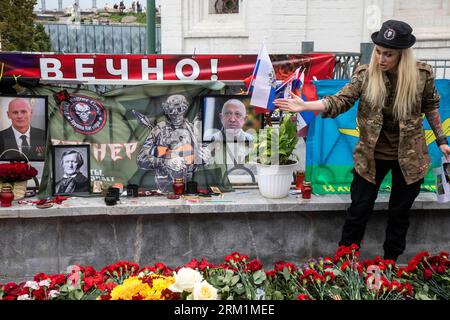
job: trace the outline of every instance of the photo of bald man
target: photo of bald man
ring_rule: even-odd
[[[8,97],[2,96],[0,99],[0,106],[2,109],[0,123],[0,128],[4,128],[0,132],[0,154],[9,149],[21,151],[7,151],[2,155],[0,160],[25,160],[24,154],[31,161],[44,161],[46,146],[46,125],[45,121],[46,109],[46,99],[42,97]],[[34,117],[37,112],[38,116]]]

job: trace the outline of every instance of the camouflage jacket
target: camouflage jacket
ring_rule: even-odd
[[[350,109],[358,99],[360,99],[357,114],[357,120],[360,136],[354,151],[354,165],[356,172],[370,182],[375,183],[375,165],[374,150],[383,125],[382,105],[373,105],[368,102],[365,93],[367,86],[366,77],[368,73],[368,65],[362,65],[355,70],[351,79],[336,95],[324,97],[326,109],[322,114],[323,119],[329,117],[333,118]],[[413,183],[423,178],[427,173],[430,163],[430,159],[422,123],[423,119],[422,114],[428,115],[438,110],[440,98],[435,87],[432,66],[418,61],[417,66],[419,70],[419,86],[417,103],[413,107],[413,112],[404,120],[399,120],[399,138],[398,161],[407,184]],[[393,104],[395,96],[391,95],[386,98],[386,103]],[[389,93],[390,83],[387,76],[382,73]],[[435,135],[439,138],[436,128],[432,126]]]

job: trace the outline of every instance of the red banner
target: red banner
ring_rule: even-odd
[[[124,55],[98,54],[32,54],[0,53],[0,77],[11,76],[17,77],[38,78],[44,81],[76,81],[92,83],[111,82],[141,82],[169,80],[205,80],[240,81],[251,75],[256,61],[256,55],[138,55],[128,54]],[[282,80],[300,66],[306,66],[306,76],[310,79],[331,79],[335,60],[334,54],[297,54],[295,55],[270,55],[279,81]]]

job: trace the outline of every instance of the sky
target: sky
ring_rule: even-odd
[[[121,0],[97,0],[97,8],[103,8],[107,2],[109,6],[113,6],[114,2],[118,4]],[[58,0],[46,0],[46,9],[49,10],[58,9]],[[82,9],[92,8],[92,0],[79,0],[81,10]],[[63,0],[63,8],[67,7],[72,6],[75,1],[73,0]],[[37,0],[37,4],[34,10],[41,10],[41,0]],[[124,0],[125,5],[127,8],[130,7],[133,0]],[[141,4],[146,7],[147,0],[140,0]],[[161,0],[155,0],[156,6],[160,5]]]

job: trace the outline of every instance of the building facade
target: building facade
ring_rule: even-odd
[[[383,21],[390,19],[404,20],[412,26],[417,39],[415,46],[417,58],[440,59],[448,59],[450,55],[450,0],[280,0],[276,1],[266,0],[166,0],[161,2],[161,53],[166,54],[240,54],[256,54],[264,38],[270,54],[300,53],[303,41],[314,41],[314,51],[339,52],[360,52],[360,42],[370,42],[370,34],[379,29]]]

